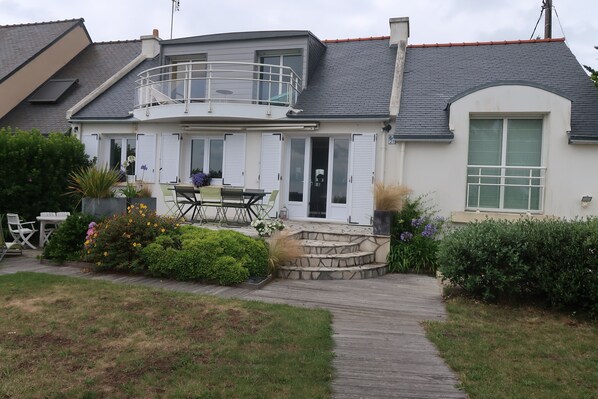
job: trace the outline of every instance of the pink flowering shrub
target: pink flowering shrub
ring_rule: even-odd
[[[85,244],[87,260],[93,262],[98,270],[114,270],[121,271],[144,272],[147,268],[140,256],[142,249],[151,243],[159,236],[166,233],[176,236],[179,225],[175,219],[157,215],[143,204],[129,206],[126,214],[116,215],[97,224],[89,223]]]

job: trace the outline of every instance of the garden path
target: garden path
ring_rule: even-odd
[[[466,398],[465,394],[456,388],[457,378],[439,356],[433,344],[427,340],[420,322],[424,320],[441,320],[446,316],[436,279],[418,275],[391,274],[375,279],[341,281],[311,281],[277,280],[258,290],[171,281],[145,277],[89,273],[78,267],[45,265],[30,256],[5,258],[0,267],[0,275],[26,271],[110,281],[123,284],[135,284],[177,291],[311,307],[322,307],[330,310],[333,315],[334,350],[336,355],[333,361],[335,374],[332,385],[334,398]]]

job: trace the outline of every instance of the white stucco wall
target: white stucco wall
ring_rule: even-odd
[[[164,213],[167,209],[163,201],[159,183],[159,175],[160,161],[162,156],[161,139],[161,133],[182,133],[182,139],[179,166],[180,180],[184,183],[188,182],[188,171],[190,163],[191,138],[196,137],[222,137],[226,133],[233,133],[235,130],[225,131],[204,131],[186,132],[182,130],[179,122],[159,123],[155,122],[147,123],[140,122],[134,123],[130,122],[116,123],[86,122],[79,125],[79,139],[85,134],[99,134],[103,138],[99,142],[99,148],[98,163],[103,164],[109,162],[110,137],[118,137],[140,133],[156,135],[156,152],[155,156],[156,176],[153,186],[153,193],[158,199],[158,213]],[[319,129],[314,131],[300,131],[286,130],[281,132],[285,138],[295,137],[324,136],[330,137],[341,136],[349,138],[352,133],[372,133],[377,134],[376,176],[383,177],[383,157],[381,153],[386,146],[385,135],[381,132],[382,122],[352,122],[333,121],[320,123]],[[262,132],[258,131],[246,132],[245,179],[245,187],[252,188],[259,188],[260,161],[262,156],[261,149]],[[285,188],[286,147],[283,143],[281,161],[281,173],[283,177],[281,184],[281,193]],[[284,200],[281,200],[280,206],[284,206]]]
[[[442,215],[448,217],[454,212],[463,212],[466,204],[466,176],[467,170],[469,123],[470,117],[541,117],[543,121],[543,143],[542,154],[543,164],[546,168],[546,189],[543,214],[569,218],[598,214],[598,174],[598,147],[591,145],[568,145],[567,133],[570,129],[571,101],[549,91],[527,86],[496,86],[477,91],[455,101],[450,108],[449,126],[456,136],[451,143],[439,143],[407,142],[406,147],[404,165],[405,184],[411,187],[416,194],[430,193],[430,197],[438,207]],[[595,198],[587,209],[580,206],[582,195],[590,195]],[[395,147],[398,154],[399,143]]]

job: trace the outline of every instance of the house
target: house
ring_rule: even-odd
[[[193,171],[211,172],[212,184],[281,190],[276,210],[286,208],[291,219],[371,225],[374,180],[408,185],[417,193],[428,194],[441,213],[458,223],[485,217],[571,217],[597,214],[597,183],[593,176],[598,167],[595,145],[598,140],[598,92],[562,39],[530,40],[508,42],[408,45],[409,18],[390,18],[390,36],[327,41],[318,39],[310,31],[270,31],[225,33],[160,41],[157,34],[142,38],[143,57],[119,71],[101,87],[69,109],[66,116],[91,157],[96,157],[99,163],[119,167],[129,154],[136,154],[135,177],[151,185],[159,198],[160,185],[188,182]],[[157,210],[166,210],[160,202]]]
[[[0,126],[29,130],[34,128],[45,134],[53,132],[67,132],[71,127],[66,117],[67,113],[83,99],[90,99],[97,95],[103,85],[108,86],[112,79],[118,79],[119,74],[125,73],[146,58],[142,54],[142,40],[93,43],[85,27],[84,19],[0,26],[0,96]]]

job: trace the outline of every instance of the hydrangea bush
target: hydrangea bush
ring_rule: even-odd
[[[283,222],[279,219],[255,219],[251,222],[251,226],[255,228],[260,236],[271,236],[272,232],[283,230],[285,226]]]
[[[407,199],[401,211],[396,213],[391,232],[391,248],[388,256],[389,272],[413,272],[434,273],[438,266],[437,254],[439,245],[438,239],[445,221],[442,217],[436,216],[433,208],[426,206],[425,197],[421,196],[415,199]]]

